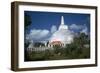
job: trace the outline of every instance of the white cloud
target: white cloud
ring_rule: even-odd
[[[70,24],[70,29],[75,30],[80,30],[80,33],[85,33],[87,36],[88,32],[88,29],[86,25],[87,24],[81,25],[72,24],[71,26]]]
[[[83,28],[85,26],[83,25],[79,25],[73,24],[69,26],[70,29],[75,30],[79,30]]]
[[[41,29],[38,30],[34,29],[32,30],[31,30],[29,34],[26,35],[26,40],[34,40],[32,41],[36,40],[37,41],[45,38],[49,35],[49,31],[44,29],[45,30],[39,30]]]
[[[53,33],[57,31],[57,28],[54,24],[51,28],[51,33]]]

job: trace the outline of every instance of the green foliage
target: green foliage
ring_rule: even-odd
[[[36,42],[35,44],[34,42],[34,47],[46,46],[45,45],[44,43]]]
[[[24,18],[25,27],[29,26],[32,22],[31,19],[30,15],[26,14],[25,15],[25,20]]]
[[[55,45],[54,47],[54,51],[56,54],[61,52],[61,47],[59,45]]]
[[[78,59],[85,58],[89,58],[90,56],[90,48],[83,47],[85,46],[83,45],[87,44],[89,45],[89,41],[88,36],[83,33],[80,33],[78,37],[75,37],[73,42],[71,44],[67,44],[66,47],[66,54],[67,58],[76,59],[77,59],[80,58]]]
[[[54,60],[69,59],[79,59],[90,58],[90,43],[89,44],[90,41],[88,37],[88,36],[83,33],[81,33],[76,37],[74,37],[74,41],[70,44],[68,44],[64,47],[59,47],[61,46],[56,45],[52,48],[55,50],[51,50],[51,49],[39,52],[38,52],[24,53],[27,54],[27,60],[25,61],[33,61],[48,60]],[[89,45],[89,47],[85,47],[84,45],[86,44]]]

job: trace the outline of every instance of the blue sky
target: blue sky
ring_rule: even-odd
[[[44,30],[48,30],[45,32],[49,31],[50,33],[52,26],[54,26],[58,29],[59,26],[61,22],[61,16],[65,17],[64,18],[65,25],[68,25],[69,29],[70,30],[77,33],[78,32],[85,31],[83,32],[88,32],[89,34],[90,30],[90,14],[86,14],[72,13],[64,13],[50,12],[44,12],[30,11],[25,11],[24,14],[28,14],[31,18],[32,22],[30,26],[29,26],[27,30],[29,35],[30,33],[33,29],[37,30],[41,30],[39,31]]]

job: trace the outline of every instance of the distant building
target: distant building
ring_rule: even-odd
[[[53,47],[57,46],[64,47],[64,44],[60,41],[54,41],[50,43],[49,46],[49,47]]]

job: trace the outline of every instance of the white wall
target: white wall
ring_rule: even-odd
[[[11,56],[10,58],[11,50],[11,45],[10,47],[11,43],[11,37],[10,39],[11,35],[10,37],[11,33],[11,29],[10,31],[11,27],[11,21],[10,23],[11,19],[11,14],[10,10],[11,6],[10,3],[15,0],[0,0],[0,73],[14,73],[14,72],[10,70],[10,62]],[[63,69],[47,70],[34,71],[34,73],[43,73],[41,72],[46,73],[99,73],[100,71],[100,63],[99,61],[99,65],[98,67],[94,67],[78,68]],[[52,3],[56,3],[67,4],[71,4],[86,5],[91,5],[95,6],[99,5],[99,8],[97,9],[100,9],[100,5],[99,4],[100,0],[20,0],[23,1],[30,1],[39,2]],[[26,71],[25,73],[33,73],[33,71]],[[97,31],[100,31],[100,25],[98,25],[99,30]],[[99,45],[98,50],[100,52],[100,46]],[[100,33],[98,33],[98,37],[100,37]],[[99,41],[100,44],[100,38],[98,39]],[[100,13],[100,10],[98,10],[99,12],[97,13]],[[100,16],[100,14],[97,15]],[[100,19],[100,17],[97,18]],[[99,53],[98,55],[100,55],[100,53]],[[100,23],[99,21],[98,24]],[[100,62],[100,57],[99,60]],[[25,72],[21,72],[23,73]]]

